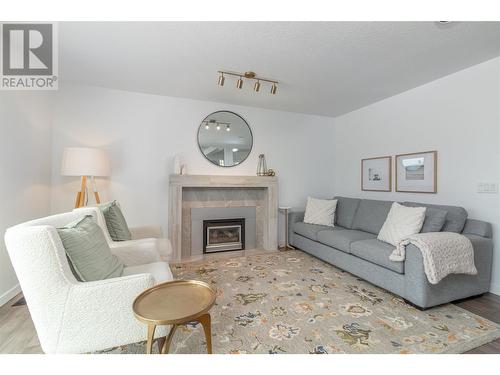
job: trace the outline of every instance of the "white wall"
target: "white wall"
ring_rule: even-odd
[[[493,223],[496,243],[494,257],[492,291],[500,295],[500,200],[498,194],[477,194],[477,182],[488,182],[499,183],[500,153],[500,58],[496,58],[414,89],[342,116],[335,119],[335,143],[334,186],[337,194],[377,199],[408,200],[465,206],[469,213],[469,217],[485,220]],[[360,159],[365,158],[423,151],[438,150],[438,194],[424,194],[365,192],[360,191]]]
[[[33,218],[45,216],[50,212],[51,141],[50,129],[52,100],[51,95],[44,93],[25,93],[3,92],[0,96],[0,251],[0,306],[6,302],[20,291],[17,280],[2,238],[7,227]]]
[[[158,223],[167,231],[168,193],[168,175],[173,172],[173,156],[179,152],[187,164],[189,174],[222,174],[255,175],[259,153],[265,153],[268,167],[275,169],[279,178],[280,204],[304,207],[307,194],[322,197],[331,197],[333,193],[332,168],[333,160],[333,119],[329,118],[185,99],[112,90],[94,87],[70,85],[59,90],[53,120],[52,209],[54,213],[72,209],[76,192],[79,187],[78,179],[60,176],[60,162],[63,149],[70,146],[88,146],[102,148],[109,152],[112,168],[112,178],[98,180],[103,200],[116,199],[121,202],[130,225]],[[199,124],[204,117],[216,110],[232,110],[247,120],[253,132],[254,146],[248,159],[240,165],[232,168],[217,167],[208,162],[199,151],[196,138]]]

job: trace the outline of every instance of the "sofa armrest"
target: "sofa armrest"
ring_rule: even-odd
[[[304,219],[305,211],[294,211],[289,213],[289,225],[290,225],[297,222],[302,222]]]
[[[479,220],[473,219],[467,219],[463,230],[461,234],[467,235],[472,234],[470,235],[475,235],[487,238],[492,238],[492,227],[491,223]]]
[[[171,241],[167,238],[160,238],[156,239],[157,243],[157,247],[159,255],[162,261],[164,261],[168,262],[172,260],[173,253],[173,249],[171,243]]]
[[[288,239],[293,246],[294,231],[294,227],[296,222],[302,222],[304,219],[305,212],[303,211],[292,211],[294,212],[289,212],[288,219]]]
[[[147,238],[159,238],[163,237],[163,235],[162,230],[160,226],[140,226],[142,227],[137,227],[129,228],[133,240]]]
[[[154,285],[154,278],[149,274],[140,274],[104,280],[80,283],[72,287],[67,299],[64,317],[56,351],[70,353],[80,353],[104,349],[144,340],[146,336],[146,327],[134,317],[132,306],[134,300],[141,292]]]
[[[157,243],[158,239],[152,238],[146,238],[146,239],[123,241],[115,241],[110,247],[111,252],[121,259],[125,266],[132,266],[146,264],[156,262],[161,260],[160,254]]]
[[[491,272],[493,260],[493,243],[492,239],[472,234],[464,234],[471,242],[473,247],[474,253],[474,262],[479,274],[481,278],[487,278],[488,282],[491,278]]]

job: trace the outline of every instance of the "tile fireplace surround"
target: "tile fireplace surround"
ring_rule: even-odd
[[[191,209],[209,207],[256,207],[256,244],[266,250],[276,250],[278,243],[278,182],[277,177],[237,176],[169,175],[169,209],[168,232],[173,248],[173,259],[177,260],[190,255],[191,221]]]

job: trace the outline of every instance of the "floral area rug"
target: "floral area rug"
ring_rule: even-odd
[[[500,337],[500,326],[451,304],[421,311],[407,304],[400,298],[388,292],[300,251],[284,252],[173,265],[172,270],[176,278],[202,280],[214,286],[218,291],[217,304],[211,309],[214,353],[445,353],[460,353],[484,344]],[[171,353],[206,353],[205,340],[201,324],[193,323],[178,329],[171,346]],[[124,353],[144,353],[144,343],[138,343],[110,351]]]

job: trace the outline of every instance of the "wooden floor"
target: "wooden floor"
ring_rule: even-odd
[[[0,353],[8,353],[12,354],[23,353],[43,353],[40,346],[27,306],[25,305],[15,307],[11,306],[23,296],[20,294],[0,308]]]
[[[454,304],[460,307],[496,323],[500,324],[500,296],[488,293],[480,297],[468,299]],[[492,342],[469,351],[467,354],[500,354],[500,339],[499,339]]]

